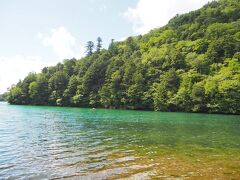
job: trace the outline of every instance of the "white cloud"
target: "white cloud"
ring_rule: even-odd
[[[127,39],[128,37],[129,36],[124,36],[118,39],[115,40],[117,41],[123,41]]]
[[[167,24],[169,20],[177,14],[182,14],[200,8],[210,0],[139,0],[136,6],[137,7],[132,8],[130,7],[124,14],[124,16],[128,18],[133,24],[134,31],[137,33],[141,33],[142,34],[146,33],[150,30],[157,27],[163,26]]]
[[[53,65],[45,61],[43,61],[42,57],[38,56],[29,56],[15,55],[17,56],[8,57],[0,56],[0,93],[2,93],[6,91],[8,87],[9,87],[13,84],[16,84],[19,80],[24,78],[28,73],[33,71],[38,72],[45,66]]]
[[[69,32],[67,30],[65,27],[60,27],[56,29],[51,29],[51,33],[46,35],[42,33],[38,33],[37,36],[38,38],[42,40],[43,45],[47,47],[52,47],[53,50],[57,57],[61,60],[67,58],[73,58],[71,57],[79,58],[83,56],[84,54],[84,47],[76,43],[76,40],[74,36]]]
[[[100,11],[104,13],[107,11],[107,5],[103,4],[100,6]]]
[[[22,55],[8,56],[0,56],[0,94],[6,91],[12,84],[16,84],[19,80],[24,78],[29,72],[40,72],[43,67],[55,65],[57,62],[61,61],[66,58],[73,58],[71,57],[79,58],[83,56],[85,51],[84,47],[76,43],[76,41],[72,34],[66,30],[67,29],[63,27],[61,27],[56,29],[52,29],[50,33],[46,34],[38,33],[36,37],[40,39],[44,46],[52,48],[57,57],[54,61],[43,60],[42,56],[26,56]]]

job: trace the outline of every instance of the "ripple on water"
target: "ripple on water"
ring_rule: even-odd
[[[230,177],[237,179],[240,175],[240,152],[239,148],[240,136],[240,127],[239,116],[229,116],[205,115],[177,113],[160,113],[136,111],[98,110],[93,111],[89,109],[21,106],[12,106],[0,104],[0,179],[60,179],[64,178],[69,179],[121,179],[176,178],[193,177],[198,175],[207,179],[212,179],[207,174],[212,174],[217,177],[224,179],[226,173]],[[194,174],[187,174],[192,171]]]

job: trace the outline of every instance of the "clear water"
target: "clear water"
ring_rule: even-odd
[[[0,179],[105,179],[165,179],[169,178],[184,179],[210,179],[214,178],[231,179],[240,179],[240,116],[226,115],[216,115],[181,113],[173,113],[115,110],[52,107],[22,106],[15,106],[0,102]]]

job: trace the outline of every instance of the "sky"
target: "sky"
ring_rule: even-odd
[[[104,47],[107,48],[111,39],[118,41],[126,39],[127,37],[147,33],[149,30],[166,25],[169,20],[177,14],[182,14],[200,8],[210,0],[20,0],[8,0],[0,2],[0,94],[6,91],[8,87],[22,79],[30,72],[40,72],[43,67],[54,65],[66,59],[73,58],[82,58],[85,54],[85,47],[87,40],[95,41],[99,35],[102,38]]]

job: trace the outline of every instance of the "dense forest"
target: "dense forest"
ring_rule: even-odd
[[[97,38],[96,49],[93,42],[89,41],[87,45],[88,54],[83,58],[78,60],[74,59],[67,59],[53,67],[47,67],[43,68],[41,73],[29,73],[29,75],[10,88],[8,94],[8,102],[12,104],[51,105],[85,107],[96,107],[152,110],[161,111],[174,111],[220,113],[225,113],[240,114],[240,5],[239,0],[221,0],[210,2],[198,10],[182,15],[176,15],[166,26],[153,30],[147,34],[134,37],[129,37],[125,41],[119,42],[112,41],[107,49],[103,49],[101,38]]]

